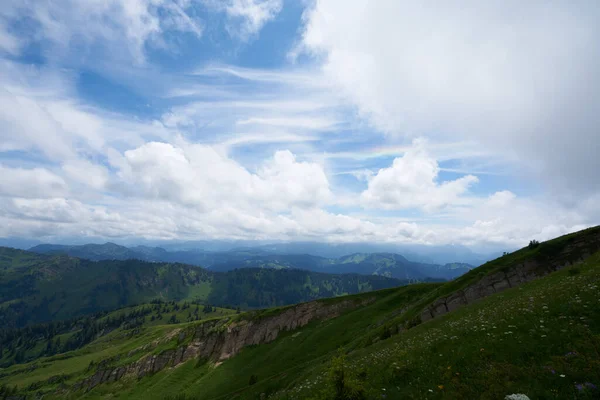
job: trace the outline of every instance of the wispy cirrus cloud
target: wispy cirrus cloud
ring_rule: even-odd
[[[4,26],[17,23],[25,24],[30,34],[21,37],[19,48],[31,43],[40,42],[45,43],[46,57],[64,57],[73,51],[86,53],[101,51],[104,56],[110,54],[119,58],[131,59],[141,64],[145,59],[145,47],[149,45],[160,46],[162,39],[162,34],[167,31],[190,32],[198,36],[202,35],[202,22],[188,14],[189,8],[194,6],[194,2],[187,0],[134,0],[82,1],[64,0],[58,1],[9,1],[3,5]]]

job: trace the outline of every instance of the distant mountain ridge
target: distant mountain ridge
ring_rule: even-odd
[[[352,273],[366,275],[376,275],[402,279],[422,279],[426,278],[453,279],[471,270],[474,266],[464,263],[454,263],[442,265],[409,261],[406,257],[393,253],[355,253],[336,258],[330,258],[306,254],[273,254],[262,248],[242,248],[229,251],[214,252],[197,250],[179,251],[168,251],[159,247],[138,246],[130,248],[109,242],[104,244],[91,244],[71,246],[63,245],[40,245],[32,247],[30,251],[45,254],[67,254],[71,256],[97,261],[104,260],[119,260],[136,259],[153,262],[178,262],[206,267],[211,270],[224,272],[240,268],[298,269],[324,273],[341,274]]]
[[[379,276],[372,276],[352,274],[328,274],[296,269],[286,270],[245,268],[226,272],[217,272],[185,264],[150,262],[135,259],[91,261],[66,255],[46,255],[9,248],[0,247],[0,326],[7,328],[24,326],[34,323],[62,320],[130,305],[146,303],[156,299],[169,300],[194,300],[217,305],[246,308],[261,308],[288,305],[317,299],[399,286],[410,283],[408,281]]]

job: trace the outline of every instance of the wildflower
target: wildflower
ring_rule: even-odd
[[[428,389],[430,390],[428,391],[433,393],[433,390],[432,389]]]
[[[530,400],[530,398],[524,394],[513,394],[505,396],[505,400]]]
[[[444,389],[444,386],[442,385],[438,385],[438,387],[440,390]]]
[[[560,374],[560,377],[563,378],[566,376],[564,374]]]

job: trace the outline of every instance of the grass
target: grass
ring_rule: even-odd
[[[365,385],[369,398],[435,399],[501,399],[512,393],[523,393],[534,399],[596,399],[600,394],[594,387],[600,387],[600,254],[597,253],[584,264],[561,271],[544,278],[490,297],[369,347],[355,350],[348,355],[348,370],[366,373]],[[297,399],[318,398],[326,377],[326,366],[306,370],[306,375],[278,394],[275,399]]]
[[[193,361],[175,369],[168,369],[135,383],[125,382],[101,386],[88,394],[89,398],[102,398],[118,392],[122,398],[167,398],[172,395],[184,396],[188,399],[259,399],[262,392],[277,400],[310,399],[325,399],[323,389],[327,386],[330,361],[340,346],[348,353],[346,362],[349,375],[362,376],[368,399],[501,399],[508,394],[524,393],[533,399],[592,399],[599,394],[592,387],[600,385],[600,254],[596,254],[583,264],[554,273],[546,277],[490,297],[389,338],[374,336],[390,317],[440,286],[435,284],[419,285],[378,292],[374,303],[347,313],[338,318],[320,323],[315,322],[297,331],[286,333],[272,343],[244,349],[239,355],[217,366],[207,362],[198,366]],[[250,379],[254,374],[258,381],[249,386]]]
[[[284,333],[273,343],[245,348],[240,354],[216,367],[211,362],[199,364],[195,359],[177,368],[164,370],[150,377],[135,381],[127,380],[99,386],[87,394],[80,393],[72,394],[73,398],[99,398],[117,393],[124,398],[161,398],[175,392],[196,396],[201,395],[207,398],[228,395],[232,392],[246,389],[252,374],[259,379],[253,387],[260,387],[263,382],[284,382],[293,377],[293,371],[328,360],[329,354],[335,352],[338,347],[349,344],[356,339],[356,333],[370,329],[378,322],[373,320],[374,316],[383,316],[406,306],[407,302],[434,288],[429,284],[423,284],[328,300],[322,300],[326,303],[333,303],[348,299],[359,301],[368,298],[375,299],[373,303],[329,321],[312,323],[297,331]],[[113,332],[105,337],[71,354],[72,358],[47,362],[47,367],[1,379],[0,383],[25,387],[31,383],[47,379],[59,373],[72,374],[67,383],[73,383],[92,373],[85,371],[91,360],[95,362],[127,352],[166,335],[172,329],[185,329],[193,324],[165,325],[144,328],[144,333],[129,339],[123,336],[123,332]],[[172,348],[173,343],[163,343],[153,350]],[[132,356],[128,361],[134,361],[148,352]],[[236,318],[250,318],[246,315],[239,314]],[[281,371],[288,371],[284,376]]]
[[[347,313],[338,318],[320,323],[314,322],[296,331],[284,333],[273,343],[245,348],[240,354],[215,368],[211,363],[202,364],[199,368],[194,368],[195,363],[191,362],[175,369],[163,371],[149,378],[144,378],[131,388],[126,384],[104,385],[92,391],[104,395],[117,392],[123,397],[134,399],[157,395],[166,396],[170,393],[185,394],[193,398],[230,398],[235,392],[245,390],[252,375],[257,377],[258,381],[253,387],[262,387],[262,380],[270,386],[284,385],[293,377],[294,373],[317,363],[326,363],[329,357],[341,346],[347,345],[356,339],[356,333],[366,330],[373,325],[373,317],[378,315],[382,316],[406,305],[407,300],[412,299],[431,289],[430,285],[413,285],[394,290],[386,290],[370,295],[379,299],[372,304]],[[369,297],[368,293],[361,298]]]
[[[160,313],[154,310],[150,314],[146,315],[144,324],[134,330],[119,328],[99,338],[81,349],[48,357],[42,357],[29,363],[16,365],[0,370],[0,384],[24,388],[34,383],[43,381],[58,375],[68,375],[67,383],[72,384],[90,374],[87,369],[91,362],[97,364],[101,361],[120,356],[120,360],[110,364],[121,365],[134,362],[151,352],[155,352],[176,346],[176,336],[168,343],[161,341],[170,332],[176,329],[184,329],[206,320],[221,318],[235,314],[235,310],[220,308],[215,308],[214,312],[207,313],[203,312],[203,306],[199,306],[199,321],[191,323],[167,324],[168,319],[173,315],[182,320],[186,319],[190,311],[194,312],[197,305],[191,304],[186,310],[172,311],[174,304],[168,303],[160,306],[167,307],[170,311],[166,313]],[[115,318],[139,309],[156,306],[152,304],[129,307],[114,311],[100,319]],[[159,342],[149,350],[137,352],[128,356],[129,351],[141,348],[154,342]],[[59,336],[65,341],[73,332]],[[186,302],[175,303],[181,308]],[[45,347],[45,342],[39,346],[40,350]],[[159,320],[158,315],[163,315]]]
[[[590,240],[584,248],[579,248],[577,252],[565,255],[563,258],[571,262],[576,261],[586,251],[593,253],[599,250],[597,240],[591,240],[590,238],[596,235],[600,234],[600,226],[591,228],[562,236],[542,243],[534,247],[526,247],[488,262],[477,268],[471,270],[465,274],[441,286],[436,290],[431,292],[414,305],[404,316],[404,322],[419,315],[424,308],[439,298],[446,297],[459,290],[464,289],[487,275],[492,275],[498,272],[507,270],[524,262],[535,260],[543,263],[552,258],[557,256],[571,244],[576,241],[583,241]]]

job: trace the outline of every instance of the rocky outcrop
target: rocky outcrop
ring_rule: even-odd
[[[118,357],[101,362],[97,365],[95,373],[84,380],[77,383],[74,388],[88,391],[100,384],[114,382],[126,377],[141,378],[155,373],[167,367],[173,367],[192,359],[205,359],[217,362],[227,359],[235,355],[243,348],[247,346],[272,342],[283,332],[300,328],[315,320],[325,320],[337,317],[345,311],[372,303],[376,298],[369,298],[361,301],[343,300],[332,303],[318,301],[301,304],[286,309],[275,315],[252,319],[242,319],[235,321],[224,319],[208,321],[197,326],[192,330],[178,332],[178,342],[184,342],[191,335],[189,343],[170,350],[165,350],[159,354],[149,355],[133,363],[121,366],[110,366],[119,361]]]
[[[551,247],[552,243],[544,243],[539,246],[547,245],[550,251],[546,254],[542,253],[538,258],[507,267],[501,271],[483,277],[476,282],[448,296],[440,298],[423,310],[420,316],[422,323],[488,296],[539,278],[555,271],[584,260],[594,253],[600,250],[600,233],[599,229],[593,229],[590,234],[580,236],[569,242],[561,248],[557,249]]]

